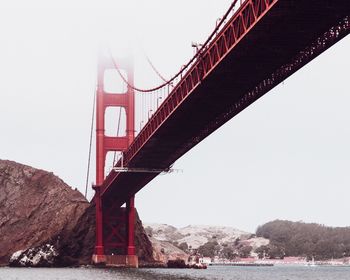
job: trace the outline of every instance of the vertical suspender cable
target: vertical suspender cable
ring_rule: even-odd
[[[115,136],[119,137],[119,133],[121,118],[122,108],[120,105],[119,110],[119,116],[117,130],[117,135]],[[114,153],[113,162],[113,167],[114,167],[116,160],[116,152],[117,154],[116,150]]]
[[[85,194],[85,198],[87,198],[88,180],[89,180],[90,166],[91,157],[92,143],[93,132],[94,124],[95,107],[96,97],[96,89],[94,90],[93,101],[93,105],[91,123],[90,136],[89,151],[88,155],[87,172],[86,179]]]
[[[118,119],[117,132],[116,137],[119,137],[120,124],[121,120],[122,108],[120,105],[119,110],[119,115]],[[116,155],[117,151],[114,152],[113,163],[113,168],[116,162]],[[124,82],[123,92],[127,92],[128,88],[128,87]]]

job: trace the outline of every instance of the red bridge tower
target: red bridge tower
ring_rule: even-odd
[[[105,165],[107,152],[112,151],[119,151],[123,152],[127,149],[134,139],[135,135],[134,122],[135,111],[134,104],[134,91],[130,85],[133,85],[133,67],[130,59],[118,60],[118,66],[126,72],[128,84],[126,92],[110,93],[105,90],[105,76],[107,70],[117,70],[110,56],[100,55],[98,65],[98,75],[96,101],[96,185],[93,187],[95,191],[96,223],[95,251],[93,257],[94,264],[103,263],[110,265],[114,265],[134,267],[138,267],[138,259],[135,252],[134,237],[135,215],[134,196],[130,197],[126,204],[126,209],[112,204],[114,203],[103,199],[101,191],[105,178]],[[126,136],[106,136],[105,131],[105,112],[108,107],[124,107],[126,115]]]

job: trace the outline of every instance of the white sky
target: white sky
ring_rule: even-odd
[[[348,71],[350,64],[350,38],[346,38],[244,111],[176,162],[174,167],[184,172],[158,177],[137,195],[137,207],[143,221],[165,223],[181,226],[192,224],[226,225],[252,231],[260,224],[276,218],[307,221],[339,226],[349,226],[350,198],[350,127]],[[135,83],[141,87],[156,84],[160,81],[145,64],[145,59],[141,54],[145,51],[161,73],[170,78],[193,54],[191,42],[203,42],[231,3],[227,0],[205,1],[194,0],[162,1],[158,0],[140,1],[80,1],[2,1],[0,5],[0,158],[9,159],[53,172],[70,185],[84,193],[92,100],[96,76],[96,50],[101,43],[110,45],[116,55],[122,55],[126,46],[132,48],[136,57],[136,72]]]

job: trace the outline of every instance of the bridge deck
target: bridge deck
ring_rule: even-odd
[[[326,32],[350,14],[350,2],[343,0],[252,0],[247,1],[216,37],[203,55],[192,68],[189,75],[183,78],[184,83],[176,88],[152,118],[150,122],[139,135],[126,153],[126,161],[129,167],[150,168],[168,168],[172,163],[231,118],[329,47],[349,33],[349,29],[343,29],[340,34],[332,36],[331,32],[325,37]],[[112,171],[106,179],[103,188],[103,199],[125,202],[127,198],[142,188],[158,174],[150,173],[117,173]],[[246,17],[245,26],[239,27],[239,17],[244,18],[250,8],[255,9],[251,17]],[[201,81],[196,81],[195,73],[202,77]],[[309,53],[304,56],[303,51],[309,47]],[[267,3],[266,7],[257,5],[265,5],[257,2]],[[259,17],[257,13],[258,9],[262,10]],[[326,42],[321,42],[318,38],[323,38]],[[187,88],[187,92],[178,87]],[[235,32],[232,37],[228,32]],[[332,37],[328,41],[327,36]]]

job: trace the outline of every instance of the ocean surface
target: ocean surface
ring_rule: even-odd
[[[6,267],[0,268],[0,279],[3,280],[86,280],[107,280],[111,279],[128,280],[144,279],[147,280],[159,279],[163,280],[178,280],[182,279],[187,280],[195,279],[200,280],[214,279],[221,280],[298,280],[350,280],[350,267],[318,266],[313,267],[301,266],[285,266],[263,267],[223,267],[217,266],[215,267],[209,267],[205,270],[185,269],[114,269],[92,268],[8,268]]]

